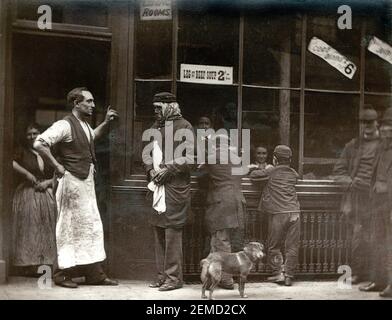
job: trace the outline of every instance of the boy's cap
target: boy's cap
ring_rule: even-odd
[[[369,121],[373,121],[378,119],[378,115],[376,110],[370,105],[365,105],[364,109],[360,111],[359,119],[362,120]]]
[[[153,98],[153,103],[158,102],[169,103],[176,102],[177,100],[175,95],[169,92],[162,92],[155,94]]]
[[[284,145],[279,145],[275,147],[274,151],[274,155],[280,158],[286,158],[288,159],[292,157],[292,153],[291,149],[288,146]]]

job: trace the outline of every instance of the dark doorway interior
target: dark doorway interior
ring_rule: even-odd
[[[66,95],[74,87],[87,87],[94,95],[96,102],[96,110],[90,124],[94,127],[102,121],[109,101],[109,82],[110,42],[64,37],[41,36],[22,34],[16,34],[13,41],[14,101],[14,149],[21,145],[25,137],[25,129],[28,124],[35,122],[39,124],[44,130],[54,122],[63,118],[69,111],[66,105]],[[108,202],[109,168],[109,142],[104,137],[101,141],[97,142],[96,149],[99,165],[96,178],[96,188],[98,204],[101,214],[105,231],[108,231],[108,214],[106,206]],[[20,178],[15,173],[14,188],[19,184]],[[15,268],[11,268],[11,273],[19,273]],[[12,249],[10,260],[12,266]]]

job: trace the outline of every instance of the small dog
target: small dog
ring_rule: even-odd
[[[253,266],[253,264],[264,257],[264,246],[258,242],[251,242],[246,245],[242,251],[236,253],[218,252],[211,253],[204,259],[200,262],[202,269],[201,275],[202,287],[202,298],[207,298],[204,291],[209,288],[209,299],[212,300],[213,291],[221,280],[222,272],[224,272],[235,275],[239,275],[239,293],[242,298],[248,298],[244,293],[245,285],[247,277]]]

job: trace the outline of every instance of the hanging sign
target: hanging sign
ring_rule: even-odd
[[[310,42],[308,46],[308,50],[314,54],[318,56],[324,60],[348,78],[352,79],[357,69],[356,65],[348,59],[326,43],[317,37],[313,37]]]
[[[181,82],[197,83],[206,84],[214,84],[229,85],[233,84],[233,67],[232,67],[201,65],[185,64],[181,64],[180,77]]]
[[[392,64],[392,47],[388,44],[384,42],[377,38],[378,37],[373,36],[373,37],[370,41],[368,46],[368,50],[383,59]]]
[[[140,3],[140,20],[172,20],[172,11],[171,0],[142,0]]]

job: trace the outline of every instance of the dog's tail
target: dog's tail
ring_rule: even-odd
[[[202,283],[205,283],[207,281],[208,275],[208,269],[210,264],[208,260],[206,259],[202,259],[200,263],[201,269],[202,267],[201,275],[201,279]]]

